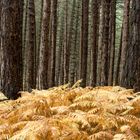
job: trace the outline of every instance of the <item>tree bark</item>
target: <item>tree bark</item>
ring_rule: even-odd
[[[124,71],[126,60],[126,56],[127,52],[126,54],[128,48],[128,44],[129,30],[129,16],[130,4],[130,0],[125,0],[124,3],[124,11],[123,22],[123,26],[122,41],[122,48],[121,52],[120,67],[120,71],[119,78],[120,76],[119,84],[122,86],[124,86],[124,79],[125,71]]]
[[[0,82],[0,89],[7,97],[12,99],[16,99],[18,96],[17,92],[21,90],[22,90],[22,28],[21,24],[22,20],[22,11],[21,9],[23,5],[20,4],[22,4],[22,0],[10,0],[12,1],[5,0],[1,0],[2,4],[1,27],[1,39],[0,58],[1,67]]]
[[[36,84],[35,75],[36,77],[36,29],[35,12],[35,5],[34,0],[29,0],[28,3],[28,15],[27,13],[28,18],[27,25],[28,25],[27,29],[28,29],[27,33],[26,46],[24,54],[25,53],[26,64],[27,62],[26,66],[27,66],[25,70],[26,71],[25,80],[26,81],[25,84],[25,90],[30,90],[35,88]]]
[[[48,52],[50,48],[49,47],[49,27],[50,23],[51,7],[51,0],[44,0],[43,9],[43,17],[42,21],[41,38],[40,48],[39,63],[38,73],[37,80],[37,88],[40,89],[44,89],[48,88],[48,65],[49,57],[48,59],[49,52]]]
[[[112,0],[111,2],[110,11],[110,34],[109,32],[110,36],[110,42],[109,40],[110,45],[110,49],[109,60],[110,60],[109,62],[109,66],[108,81],[108,85],[112,86],[114,81],[113,82],[114,77],[113,79],[114,71],[114,66],[115,52],[115,44],[116,30],[116,0]]]
[[[99,26],[99,1],[97,0],[93,0],[92,5],[93,3],[93,12],[92,10],[93,14],[92,12],[93,16],[93,38],[92,53],[92,58],[93,56],[92,62],[93,60],[92,67],[93,67],[92,72],[93,72],[92,77],[92,86],[94,87],[96,86],[97,78],[97,56],[98,44],[99,34],[98,36]]]
[[[68,45],[68,0],[65,0],[65,37],[64,52],[64,82],[65,84],[68,83],[69,79],[69,69],[70,55],[70,49]]]
[[[89,17],[88,19],[89,13],[89,0],[82,0],[82,19],[81,34],[81,56],[80,60],[81,58],[80,71],[80,76],[83,81],[82,82],[81,86],[85,87],[86,86],[87,70],[87,64],[88,48],[88,23]]]
[[[52,34],[51,38],[52,42],[51,40],[52,44],[51,43],[52,47],[52,59],[51,62],[52,60],[51,73],[51,82],[50,86],[55,86],[55,76],[56,62],[56,44],[57,30],[57,3],[58,1],[57,0],[53,0],[52,5]]]
[[[110,12],[109,8],[110,10],[110,5],[111,1],[109,0],[104,0],[103,5],[104,20],[103,25],[103,48],[102,57],[101,72],[101,85],[107,86],[108,84],[108,61],[109,63],[108,56],[108,51],[109,47],[108,49],[109,43],[109,23],[110,19],[109,14],[110,16]]]

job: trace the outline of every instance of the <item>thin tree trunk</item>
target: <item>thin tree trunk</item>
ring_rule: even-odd
[[[81,61],[80,72],[80,76],[83,81],[82,82],[82,86],[84,87],[86,86],[87,70],[87,64],[88,48],[88,21],[89,17],[88,19],[89,9],[89,0],[83,0],[82,3],[82,19],[81,34]]]
[[[55,86],[55,76],[56,62],[56,44],[57,30],[57,0],[53,0],[52,9],[52,38],[51,36],[52,44],[52,59],[51,74],[51,84],[49,85],[54,86]]]
[[[101,77],[101,85],[108,85],[108,66],[107,68],[108,64],[108,53],[109,37],[109,25],[110,17],[109,19],[110,9],[109,11],[110,7],[110,0],[104,0],[103,7],[104,11],[103,9],[104,16],[104,20],[103,25],[104,23],[103,28],[103,48],[102,59],[102,63],[101,68],[102,66]]]
[[[99,34],[98,49],[98,53],[97,58],[98,56],[97,61],[98,62],[97,69],[97,80],[96,85],[99,85],[97,86],[101,85],[101,76],[102,66],[101,68],[102,60],[102,53],[103,49],[102,51],[103,41],[103,27],[104,17],[104,13],[103,2],[105,1],[102,0],[100,6],[100,15],[99,22],[100,20],[99,25]]]
[[[56,74],[56,85],[57,85],[61,84],[60,79],[61,73],[63,70],[62,66],[61,68],[62,60],[62,58],[61,60],[63,53],[62,52],[63,48],[63,44],[64,40],[63,41],[64,35],[64,16],[62,16],[61,18],[60,31],[59,36],[59,40],[58,49],[57,47],[58,51],[56,56],[57,58],[56,57],[57,62],[56,67],[57,67]],[[63,13],[62,11],[62,15],[65,15]],[[61,69],[62,67],[62,71]]]
[[[65,16],[65,38],[64,53],[64,83],[68,83],[69,77],[69,67],[70,53],[70,48],[68,46],[68,0],[65,0],[65,13],[66,11]]]
[[[97,76],[97,57],[98,43],[98,39],[99,35],[98,37],[99,25],[99,1],[97,0],[93,0],[93,12],[92,10],[93,18],[93,38],[92,53],[92,63],[93,61],[92,66],[93,67],[92,70],[93,74],[92,75],[92,85],[93,87],[96,86]]]
[[[72,49],[71,60],[71,65],[70,78],[70,82],[72,86],[76,81],[76,71],[79,71],[75,68],[77,67],[77,63],[76,63],[78,59],[77,50],[77,45],[78,37],[78,33],[79,19],[79,12],[80,6],[79,8],[80,2],[79,0],[77,3],[76,9],[77,8],[76,16],[76,20],[74,26],[75,24],[74,31],[74,44]],[[74,20],[73,17],[74,19],[74,14],[73,16],[74,13],[72,14],[73,18],[71,19]],[[75,3],[75,2],[73,1],[74,2],[73,5],[74,7]]]
[[[124,13],[123,22],[123,26],[122,41],[122,48],[121,52],[120,67],[120,71],[119,78],[120,76],[119,84],[123,86],[124,75],[124,71],[126,60],[126,52],[128,48],[128,44],[129,30],[129,16],[130,4],[130,0],[125,0],[124,3]]]
[[[48,74],[48,63],[49,57],[48,59],[49,52],[48,52],[50,48],[49,47],[49,28],[50,22],[51,6],[51,0],[44,0],[43,9],[43,17],[42,21],[41,38],[40,48],[39,63],[38,73],[37,82],[37,88],[41,89],[45,89],[48,88],[48,78],[47,80]]]
[[[23,90],[25,90],[25,83],[27,83],[26,78],[26,74],[27,70],[26,72],[27,65],[27,61],[25,53],[26,51],[26,46],[27,32],[27,27],[28,13],[28,2],[29,4],[28,0],[26,0],[25,7],[25,8],[24,12],[25,10],[24,15],[24,21],[23,36],[23,49],[22,47],[23,53]]]
[[[36,31],[35,14],[35,7],[34,0],[29,0],[28,7],[28,21],[27,23],[28,27],[27,38],[27,42],[25,51],[26,61],[27,63],[26,74],[25,78],[26,77],[25,89],[28,90],[35,88],[36,82],[35,78],[36,70],[35,59],[36,61],[35,57],[36,51]]]
[[[123,24],[122,26],[121,33],[120,44],[118,54],[117,64],[116,68],[115,81],[115,85],[119,85],[119,72],[120,68],[119,70],[121,56],[122,44],[122,35],[123,31],[122,33],[123,29]]]
[[[113,81],[114,69],[114,65],[115,51],[115,39],[116,35],[115,37],[116,33],[116,0],[112,0],[111,2],[110,13],[110,56],[109,60],[110,58],[109,68],[108,81],[108,85],[111,85],[109,86],[113,85]]]
[[[36,47],[37,47],[36,52],[36,76],[39,68],[39,62],[40,48],[41,34],[42,25],[43,13],[43,0],[41,0],[41,6],[40,19],[39,33],[38,36],[38,43]],[[37,76],[36,79],[37,81]],[[36,85],[37,87],[37,82]]]

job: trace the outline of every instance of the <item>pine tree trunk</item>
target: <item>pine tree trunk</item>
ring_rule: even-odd
[[[79,10],[80,12],[79,8],[80,10],[79,4],[80,6],[80,1],[78,1],[76,5],[78,5],[75,7],[75,1],[74,3],[75,0],[74,0],[73,7],[74,7],[77,9],[75,10],[76,9],[71,10],[75,12],[72,14],[72,19],[70,20],[74,20],[73,17],[74,19],[74,15],[76,15],[76,21],[75,19],[74,30],[74,42],[73,46],[71,50],[71,62],[70,77],[70,82],[72,86],[76,81],[77,80],[79,79],[76,79],[76,73],[78,70],[77,68],[76,70],[77,64],[76,62],[78,61],[77,48],[78,48],[79,51],[79,48],[77,46],[78,36],[78,27],[80,26],[79,23]],[[76,14],[74,13],[76,12]]]
[[[125,72],[124,72],[126,60],[126,56],[128,47],[128,43],[129,31],[129,16],[130,4],[130,0],[125,0],[124,3],[124,11],[123,22],[123,26],[122,41],[122,48],[121,52],[120,67],[120,72],[119,76],[120,78],[119,83],[122,87],[124,84],[124,78]]]
[[[2,37],[1,39],[0,58],[1,67],[0,82],[0,90],[9,98],[14,99],[18,97],[18,96],[17,92],[21,90],[22,90],[22,47],[22,26],[20,25],[23,17],[21,17],[22,15],[21,11],[22,4],[21,6],[22,2],[21,0],[11,0],[10,2],[5,0],[1,0],[2,4],[1,26],[1,33]]]
[[[136,0],[133,0],[132,3],[132,5],[130,17],[130,33],[128,46],[127,53],[127,58],[126,56],[127,61],[125,66],[125,70],[124,73],[125,73],[123,81],[124,81],[124,86],[128,88],[134,88],[136,92],[137,91],[140,91],[140,21],[140,1]]]
[[[42,23],[41,36],[40,49],[39,62],[37,81],[37,88],[40,89],[44,89],[48,88],[48,78],[47,80],[48,74],[48,65],[49,57],[48,59],[49,52],[48,52],[50,48],[49,47],[49,28],[50,22],[51,6],[51,0],[44,0],[43,9],[43,16]]]
[[[109,57],[110,55],[109,60],[110,60],[109,63],[109,68],[108,81],[108,85],[112,86],[113,85],[113,81],[114,67],[115,50],[115,39],[116,35],[115,37],[116,33],[116,0],[112,0],[111,2],[110,11],[110,42],[109,40],[110,44],[110,53]]]
[[[28,19],[27,23],[28,27],[27,28],[28,30],[27,35],[25,52],[24,52],[25,54],[27,66],[25,72],[26,70],[26,76],[25,74],[26,79],[25,88],[26,90],[30,90],[34,88],[35,88],[36,84],[35,76],[36,72],[36,63],[35,65],[36,59],[35,57],[36,53],[36,31],[35,14],[35,7],[34,0],[29,0],[28,3]]]
[[[79,58],[81,58],[80,62],[81,60],[80,71],[80,76],[83,81],[82,80],[82,85],[80,85],[84,87],[86,86],[87,70],[87,64],[88,48],[88,21],[89,17],[88,19],[89,9],[89,0],[83,0],[82,3],[82,19],[81,34],[81,57]]]
[[[93,12],[92,10],[93,14],[93,38],[92,53],[92,59],[93,57],[92,62],[93,60],[92,67],[93,67],[92,72],[93,72],[92,77],[92,85],[93,87],[96,86],[97,76],[97,57],[98,43],[98,39],[99,35],[98,37],[99,25],[99,1],[97,0],[93,0]]]
[[[26,53],[26,46],[27,32],[27,27],[28,13],[28,2],[29,4],[28,0],[26,0],[25,4],[25,8],[24,12],[25,10],[24,15],[24,21],[23,36],[23,49],[22,47],[23,53],[23,90],[25,90],[25,83],[27,83],[26,74],[27,70],[26,72],[27,65],[27,61],[25,53]]]
[[[56,59],[57,63],[56,64],[57,69],[56,70],[56,83],[57,87],[58,85],[63,83],[64,82],[61,83],[60,80],[61,76],[60,78],[62,71],[63,73],[63,68],[61,66],[63,60],[62,59],[63,51],[62,53],[63,48],[64,36],[64,14],[62,11],[62,15],[63,15],[60,20],[61,21],[60,25],[59,29],[60,27],[59,38],[59,43],[57,48]]]
[[[120,40],[120,44],[118,54],[117,64],[116,68],[115,81],[115,85],[119,85],[119,75],[120,71],[119,73],[120,69],[119,70],[121,56],[122,44],[122,35],[123,31],[122,33],[123,29],[123,25],[122,24],[121,35]]]
[[[51,73],[51,82],[50,86],[55,86],[55,76],[56,62],[56,44],[57,30],[57,0],[53,0],[52,5],[52,34],[51,38],[52,42],[51,40],[52,44],[51,43],[52,47],[52,59],[51,62],[52,60]]]
[[[136,20],[136,32],[137,30],[136,35],[136,49],[137,47],[136,52],[136,60],[135,58],[136,66],[136,75],[135,76],[136,80],[136,84],[134,84],[134,88],[136,92],[139,91],[140,91],[140,1],[138,0],[136,0],[132,2],[135,2],[135,6],[136,8],[135,12]]]
[[[40,21],[39,25],[40,23],[39,28],[39,29],[38,33],[39,31],[38,36],[38,42],[36,46],[36,76],[39,68],[39,62],[40,48],[41,34],[42,25],[43,11],[43,1],[45,0],[41,0],[41,9],[40,12],[41,10],[40,14],[40,18],[39,23]],[[36,83],[37,81],[37,76],[36,78]],[[37,82],[36,85],[37,87]]]
[[[68,0],[65,0],[65,13],[66,11],[65,16],[65,37],[64,52],[64,83],[68,83],[69,79],[69,69],[70,55],[70,49],[68,45]]]
[[[99,25],[99,36],[98,49],[98,53],[97,64],[98,62],[97,69],[97,80],[96,85],[100,86],[101,84],[101,73],[102,69],[101,64],[102,66],[102,53],[103,49],[102,51],[103,41],[103,29],[104,23],[103,25],[104,19],[104,10],[103,5],[104,1],[102,0],[100,6],[100,17],[99,22],[100,20]]]
[[[2,2],[0,0],[0,48],[1,46],[1,36],[2,38],[1,31],[1,22],[2,10]],[[1,69],[1,65],[0,63],[0,67]]]
[[[110,5],[111,1],[109,0],[104,0],[103,5],[104,20],[103,25],[103,47],[102,58],[101,73],[101,85],[105,85],[104,86],[108,85],[108,60],[109,62],[108,57],[108,51],[109,47],[108,49],[109,43],[109,25],[110,17],[109,19],[110,11]]]

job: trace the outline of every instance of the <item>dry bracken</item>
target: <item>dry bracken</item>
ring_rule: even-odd
[[[136,140],[140,139],[140,98],[138,93],[134,93],[132,89],[126,89],[118,86],[96,87],[97,88],[87,87],[85,88],[79,87],[81,81],[79,81],[71,87],[68,84],[57,87],[51,88],[47,90],[41,90],[41,91],[34,89],[31,93],[25,92],[19,92],[22,97],[14,101],[6,101],[0,102],[0,140],[7,140],[5,139],[14,140],[125,140]]]

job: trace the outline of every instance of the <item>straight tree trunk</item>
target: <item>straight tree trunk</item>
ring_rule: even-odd
[[[61,73],[63,73],[63,69],[64,70],[61,66],[63,59],[62,58],[63,54],[62,50],[63,52],[63,48],[64,36],[64,14],[62,11],[62,13],[63,17],[62,15],[60,22],[61,20],[60,29],[59,38],[59,42],[58,47],[60,47],[56,49],[58,49],[56,56],[57,63],[56,64],[57,69],[56,70],[56,84],[58,87],[58,85],[63,83],[63,79],[61,82],[60,78],[61,80]]]
[[[136,8],[135,12],[136,20],[136,49],[137,47],[136,52],[136,60],[135,58],[136,66],[136,73],[135,77],[136,79],[136,83],[134,84],[134,88],[136,92],[140,91],[140,1],[138,0],[132,1],[135,3],[135,5],[133,4],[135,7],[132,8]]]
[[[80,7],[80,1],[77,2],[77,6],[75,7],[75,3],[74,1],[76,0],[74,0],[73,6],[76,8],[77,11],[75,11],[75,8],[74,10],[73,8],[74,13],[72,14],[73,17],[71,17],[72,19],[70,20],[74,20],[74,18],[74,14],[75,16],[76,14],[76,19],[74,26],[74,30],[73,28],[74,32],[74,42],[73,46],[71,50],[71,63],[70,78],[70,82],[72,86],[76,81],[77,80],[76,77],[76,72],[79,70],[76,69],[77,65],[76,61],[77,62],[78,61],[77,48],[78,34],[79,20],[79,15],[80,11],[79,13],[80,9],[79,11]],[[75,14],[75,12],[77,13]]]
[[[2,6],[1,25],[1,35],[2,35],[1,39],[0,58],[1,67],[0,82],[0,89],[7,97],[12,99],[16,99],[18,96],[17,92],[21,90],[22,90],[22,46],[22,28],[21,24],[22,20],[23,17],[20,16],[24,15],[20,12],[22,12],[22,0],[11,0],[10,2],[6,0],[1,0]]]
[[[51,74],[51,84],[49,85],[54,86],[55,86],[55,76],[56,62],[56,44],[57,30],[57,3],[58,1],[57,0],[53,0],[52,5],[52,34],[51,38],[52,42],[51,40],[52,44],[51,43],[52,47],[52,59]]]
[[[64,52],[64,83],[68,83],[69,77],[69,68],[70,54],[70,48],[68,46],[68,0],[65,0],[65,37]]]
[[[43,14],[42,23],[41,36],[40,49],[39,62],[37,81],[37,88],[40,89],[44,89],[48,88],[48,78],[47,80],[48,74],[48,63],[49,57],[48,59],[49,52],[48,52],[50,48],[49,47],[49,27],[50,23],[51,7],[51,0],[44,0],[43,5]]]
[[[110,42],[109,40],[110,44],[110,53],[109,57],[110,55],[109,60],[110,60],[109,63],[109,68],[108,81],[108,85],[112,86],[113,84],[114,67],[115,52],[115,44],[116,30],[116,0],[112,0],[111,2],[110,11]]]
[[[126,54],[128,48],[128,44],[129,30],[129,16],[130,4],[130,0],[125,0],[124,3],[124,11],[123,22],[122,41],[122,48],[121,52],[120,67],[120,72],[119,76],[120,78],[119,83],[122,87],[124,82],[123,79],[124,81],[124,77],[125,71],[124,71],[126,60],[126,56],[127,52]]]
[[[140,21],[140,1],[138,0],[133,0],[132,2],[132,6],[130,14],[130,25],[129,27],[130,31],[129,40],[127,52],[127,58],[126,56],[127,61],[126,62],[125,69],[124,73],[125,73],[123,81],[124,81],[124,86],[128,88],[134,88],[136,92],[137,91],[140,91],[140,59]]]
[[[73,83],[73,81],[71,81],[71,77],[74,67],[73,69],[74,63],[72,60],[72,57],[75,57],[73,56],[75,52],[73,52],[75,48],[74,48],[73,44],[74,36],[74,25],[76,13],[76,8],[75,10],[76,6],[76,0],[73,0],[72,3],[72,8],[70,20],[69,28],[68,37],[68,41],[69,55],[69,81],[72,85]],[[78,12],[78,9],[77,10]]]
[[[102,50],[103,42],[103,29],[104,23],[103,25],[104,19],[104,8],[103,7],[104,3],[103,5],[104,1],[103,0],[99,3],[101,3],[100,6],[100,15],[99,22],[100,20],[99,25],[99,36],[98,49],[98,53],[97,57],[98,55],[97,61],[98,65],[97,66],[97,80],[96,85],[99,86],[101,85],[101,76],[102,66],[101,68],[102,60],[102,54],[103,48]]]
[[[87,72],[87,64],[88,48],[88,25],[89,17],[88,19],[89,13],[89,0],[82,0],[82,19],[81,34],[81,57],[79,58],[81,58],[80,62],[81,60],[80,69],[80,77],[83,81],[82,80],[82,85],[80,85],[84,87],[86,86]]]
[[[98,43],[99,35],[98,37],[99,25],[99,0],[94,0],[92,1],[93,7],[93,12],[92,10],[93,14],[92,12],[93,16],[93,38],[92,53],[92,63],[93,61],[92,66],[93,67],[92,70],[93,74],[92,75],[92,86],[94,87],[96,86],[97,78],[97,57]]]
[[[28,28],[27,26],[28,31],[27,34],[25,54],[27,66],[25,70],[26,70],[26,76],[25,74],[26,79],[25,88],[26,90],[30,90],[34,88],[35,88],[36,84],[35,76],[36,72],[36,63],[35,65],[36,59],[35,57],[36,53],[36,30],[35,13],[35,5],[34,0],[29,0],[28,3],[28,23],[27,21]]]
[[[120,68],[119,70],[121,56],[122,44],[122,35],[123,31],[122,33],[123,29],[123,24],[122,26],[121,33],[120,44],[118,54],[117,64],[116,68],[115,81],[115,85],[119,85],[119,72]]]
[[[24,23],[23,30],[23,36],[22,34],[23,38],[23,49],[22,47],[23,53],[23,90],[25,90],[25,83],[27,83],[26,79],[26,75],[27,61],[26,56],[25,58],[26,46],[27,32],[27,27],[28,13],[28,0],[25,0],[27,1],[23,4],[25,5],[24,10],[24,21],[23,25]]]
[[[2,16],[2,2],[0,1],[0,47],[1,47],[1,37],[3,37],[1,36],[1,16]],[[0,65],[1,66],[1,65]],[[0,67],[1,68],[1,67]]]
[[[110,16],[110,10],[109,10],[110,8],[111,0],[102,0],[104,1],[103,4],[104,21],[103,24],[103,48],[102,57],[102,61],[101,70],[102,68],[101,73],[101,85],[105,85],[104,86],[108,85],[108,66],[107,68],[108,64],[108,60],[109,62],[108,58],[109,40],[109,25],[110,19],[109,14]]]

